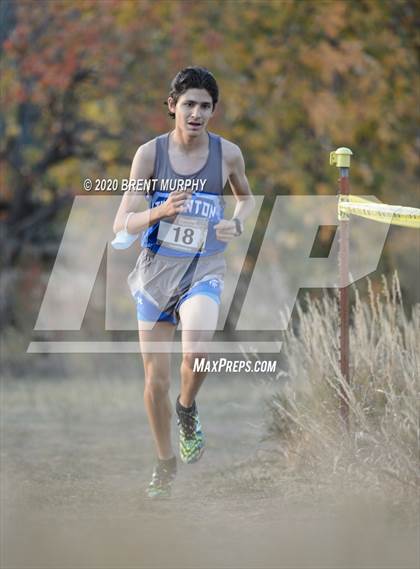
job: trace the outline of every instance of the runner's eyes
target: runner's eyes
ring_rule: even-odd
[[[211,105],[209,103],[205,103],[200,106],[204,109],[207,110],[211,108]],[[193,107],[195,104],[192,102],[187,102],[183,104],[190,108]]]

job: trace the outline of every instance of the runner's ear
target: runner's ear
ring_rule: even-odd
[[[175,111],[176,103],[172,97],[168,97],[167,103],[169,108],[170,112],[175,113]]]

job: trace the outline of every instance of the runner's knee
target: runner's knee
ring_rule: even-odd
[[[158,366],[149,365],[145,367],[145,395],[147,394],[151,395],[153,399],[161,397],[167,394],[170,388],[170,381],[169,374],[159,369]]]
[[[194,364],[195,360],[199,360],[200,362],[204,359],[206,362],[208,359],[208,354],[204,353],[187,353],[183,355],[183,365],[185,366],[192,371],[194,371]]]

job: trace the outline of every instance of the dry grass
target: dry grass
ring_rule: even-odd
[[[308,481],[334,486],[338,483],[347,489],[368,491],[373,490],[391,497],[394,502],[415,503],[419,479],[419,359],[420,305],[414,306],[410,319],[405,316],[397,275],[389,285],[384,277],[381,293],[374,293],[370,284],[368,299],[362,300],[356,290],[350,334],[350,367],[351,383],[348,387],[340,373],[338,354],[338,316],[337,297],[324,296],[321,300],[311,300],[308,296],[298,308],[298,328],[288,334],[284,347],[288,371],[282,371],[273,379],[274,393],[268,402],[269,410],[267,424],[270,437],[279,443],[287,473],[303,477]],[[350,410],[350,423],[348,432],[339,412],[340,389],[345,390]]]

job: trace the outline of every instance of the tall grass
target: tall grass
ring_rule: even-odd
[[[298,325],[288,333],[284,347],[287,366],[274,380],[274,392],[268,402],[268,430],[271,437],[278,442],[287,467],[297,474],[327,483],[344,475],[346,483],[386,490],[388,483],[405,494],[416,490],[420,479],[419,448],[419,416],[420,370],[419,359],[420,305],[414,306],[410,319],[405,316],[398,279],[395,274],[390,284],[383,278],[381,291],[375,294],[369,281],[369,294],[363,301],[356,289],[351,315],[350,342],[350,385],[346,384],[340,372],[339,361],[339,321],[338,298],[325,295],[319,300],[312,300],[307,296],[297,309]],[[341,389],[345,392],[350,410],[348,430],[339,412]]]

